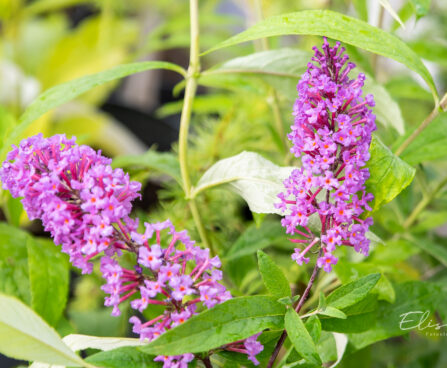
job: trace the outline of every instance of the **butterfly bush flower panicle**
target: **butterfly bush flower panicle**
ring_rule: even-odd
[[[39,218],[56,243],[60,243],[64,252],[69,254],[72,264],[86,273],[92,272],[91,258],[100,256],[100,270],[106,282],[101,289],[107,294],[104,304],[113,308],[111,314],[117,317],[120,313],[119,305],[129,299],[132,309],[142,312],[151,305],[160,305],[166,307],[163,313],[149,321],[143,322],[136,316],[130,317],[134,332],[144,340],[151,341],[170,329],[182,324],[201,309],[210,308],[231,298],[231,294],[221,283],[222,278],[221,263],[218,257],[210,257],[209,250],[198,247],[185,231],[177,232],[170,220],[158,223],[144,223],[144,233],[137,232],[138,221],[129,217],[132,207],[132,201],[139,196],[140,184],[129,180],[129,176],[120,169],[111,169],[111,161],[89,147],[76,145],[74,139],[67,139],[63,134],[45,138],[40,134],[24,140],[9,153],[0,171],[0,177],[4,189],[9,189],[14,197],[23,197],[22,202],[31,219]],[[222,347],[222,349],[238,349],[257,365],[256,355],[264,348],[256,336]],[[191,353],[175,356],[159,356],[154,360],[163,362],[164,368],[185,367],[195,358]],[[124,251],[135,254],[136,264],[132,270],[121,266],[118,260]]]
[[[111,169],[111,160],[87,146],[77,146],[74,139],[67,139],[64,134],[46,138],[40,134],[24,140],[8,154],[7,159],[0,170],[0,178],[3,184],[3,188],[9,190],[14,197],[23,197],[22,202],[30,219],[41,219],[46,231],[50,232],[56,243],[62,245],[62,251],[69,254],[71,262],[85,273],[92,272],[92,265],[88,260],[102,252],[111,255],[127,247],[118,228],[125,222],[128,227],[135,227],[136,223],[128,217],[131,211],[133,199],[139,197],[140,183],[130,181],[129,176],[120,169]]]
[[[302,243],[305,249],[295,248],[292,258],[300,265],[309,261],[306,255],[315,246],[321,245],[321,254],[317,261],[317,266],[329,273],[338,260],[333,253],[338,245],[352,246],[356,251],[368,255],[370,242],[365,235],[372,222],[372,218],[361,219],[362,212],[371,210],[368,204],[373,199],[373,195],[366,192],[365,182],[369,177],[369,171],[365,166],[370,157],[368,152],[371,140],[371,133],[376,129],[375,116],[370,108],[374,106],[373,95],[362,96],[362,89],[365,78],[364,74],[360,74],[354,79],[350,79],[348,74],[356,65],[348,61],[348,57],[338,42],[332,48],[325,37],[321,51],[314,46],[314,55],[297,86],[298,97],[294,105],[293,113],[295,120],[288,137],[293,144],[291,151],[297,158],[301,157],[302,167],[292,171],[291,176],[284,181],[285,191],[278,195],[280,202],[275,206],[286,214],[281,223],[289,235],[301,235],[301,239],[290,239],[295,243]],[[319,218],[321,225],[321,240],[308,227],[311,217]]]

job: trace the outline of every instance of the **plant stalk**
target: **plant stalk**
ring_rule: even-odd
[[[179,159],[183,188],[185,196],[188,201],[192,216],[198,230],[201,240],[205,247],[209,248],[212,255],[214,255],[214,251],[210,246],[197,206],[194,200],[190,198],[191,190],[191,182],[188,168],[187,151],[189,127],[191,119],[192,109],[193,104],[197,89],[197,80],[200,74],[199,38],[199,15],[198,0],[190,0],[190,58],[189,65],[186,77],[186,83],[184,101],[180,121],[179,144]]]

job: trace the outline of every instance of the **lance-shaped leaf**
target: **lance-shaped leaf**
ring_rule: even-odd
[[[284,306],[271,297],[267,296],[247,296],[229,300],[197,315],[180,325],[168,331],[149,344],[140,348],[140,350],[150,354],[159,355],[177,355],[187,353],[205,352],[232,342],[247,338],[265,329],[282,329],[285,310]]]
[[[317,35],[330,37],[363,49],[395,60],[403,64],[420,75],[429,86],[436,101],[438,99],[435,85],[429,72],[415,52],[397,37],[387,32],[358,19],[353,18],[340,13],[328,10],[307,10],[303,11],[270,17],[256,24],[247,30],[230,38],[218,44],[207,52],[249,41],[273,36],[290,35]]]
[[[329,295],[326,299],[327,305],[337,309],[341,309],[346,308],[360,301],[367,296],[367,295],[377,283],[382,275],[378,273],[375,273],[361,278],[355,281],[342,286],[338,288]]]
[[[291,308],[289,308],[286,313],[284,322],[285,326],[288,336],[292,343],[296,351],[308,362],[312,364],[318,365],[322,364],[321,360],[319,356],[314,342],[298,314]]]
[[[374,199],[372,207],[373,211],[392,200],[404,189],[412,182],[415,174],[415,169],[395,155],[374,135],[370,147],[371,159],[366,163],[370,173],[370,177],[366,182],[367,192],[374,194]]]
[[[73,99],[95,87],[111,81],[125,77],[129,75],[153,69],[165,69],[172,70],[184,75],[184,70],[179,66],[171,63],[159,61],[150,61],[120,65],[111,69],[94,74],[85,76],[53,87],[47,90],[37,97],[27,108],[20,118],[19,123],[5,142],[0,155],[0,160],[3,161],[7,152],[10,148],[11,144],[15,143],[30,124],[45,113]]]
[[[200,192],[206,189],[226,184],[234,191],[244,198],[252,212],[263,213],[281,213],[278,209],[274,207],[274,203],[278,202],[277,195],[283,191],[283,182],[290,174],[294,168],[292,167],[280,167],[256,153],[244,151],[238,155],[218,161],[206,171],[196,186],[192,191],[191,197],[195,197]]]
[[[291,297],[291,291],[289,283],[285,276],[281,270],[267,254],[259,250],[257,254],[258,260],[259,269],[265,285],[270,294],[278,298]]]
[[[35,313],[20,301],[12,297],[0,293],[0,352],[5,355],[18,359],[31,361],[35,361],[68,366],[90,366],[74,353],[61,339],[54,329],[49,326]]]

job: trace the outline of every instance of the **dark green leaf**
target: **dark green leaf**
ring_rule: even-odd
[[[59,319],[66,305],[69,285],[69,266],[68,257],[61,252],[60,248],[55,246],[51,240],[33,238],[29,237],[27,244],[29,273],[31,296],[31,304],[33,309],[51,325],[55,326]]]
[[[155,356],[146,354],[134,347],[123,347],[112,350],[100,352],[90,356],[84,360],[96,366],[106,368],[149,368],[160,367],[162,363],[154,362]]]
[[[315,344],[313,340],[302,321],[299,315],[291,308],[289,308],[286,313],[284,322],[285,326],[288,336],[292,343],[296,351],[308,362],[314,364],[321,365],[322,363],[320,358],[317,352]]]
[[[176,355],[186,353],[204,352],[238,340],[244,339],[268,328],[273,329],[282,329],[285,306],[277,302],[272,297],[262,296],[249,296],[231,299],[193,317],[184,323],[165,333],[154,341],[139,349],[147,353],[159,355]]]
[[[225,257],[225,260],[230,260],[254,253],[258,250],[263,249],[271,245],[278,243],[288,243],[286,238],[284,229],[281,225],[279,221],[264,221],[259,228],[254,225],[249,226],[236,241],[230,249]]]
[[[437,92],[432,77],[418,56],[402,41],[389,33],[360,20],[329,10],[307,10],[271,17],[262,21],[243,32],[219,44],[207,51],[208,52],[240,43],[267,37],[295,34],[300,35],[304,34],[326,36],[393,59],[402,63],[412,70],[418,73],[427,82],[437,100]]]
[[[360,301],[367,296],[367,295],[380,279],[381,275],[376,273],[361,278],[355,281],[348,284],[342,286],[338,288],[330,294],[327,298],[327,305],[335,308],[342,309],[350,306]]]
[[[95,87],[114,80],[122,78],[129,75],[152,69],[165,69],[172,70],[184,75],[184,71],[181,67],[171,63],[159,61],[150,61],[120,65],[108,70],[76,79],[53,87],[45,91],[31,103],[21,117],[18,125],[13,131],[6,141],[0,153],[0,158],[2,162],[10,148],[11,144],[15,143],[30,124],[45,113],[73,99]]]
[[[288,281],[281,270],[274,262],[269,256],[260,250],[259,249],[257,254],[258,258],[258,263],[260,272],[265,285],[270,294],[277,298],[286,297],[291,297],[291,291],[290,286]]]
[[[414,177],[415,173],[415,169],[395,155],[374,135],[370,147],[371,159],[366,163],[370,173],[370,177],[366,183],[367,192],[374,194],[374,199],[372,207],[373,211],[392,200],[404,189],[410,184]]]

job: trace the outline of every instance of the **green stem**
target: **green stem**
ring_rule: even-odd
[[[192,108],[197,88],[197,80],[200,74],[199,38],[199,15],[198,0],[190,0],[190,59],[189,66],[186,77],[186,82],[184,102],[180,120],[179,145],[179,159],[183,188],[186,198],[189,202],[189,206],[203,245],[210,249],[210,253],[214,255],[214,251],[211,247],[206,235],[206,232],[201,219],[200,213],[194,200],[190,198],[191,190],[191,182],[188,167],[187,153],[189,126],[191,120]]]
[[[447,92],[441,100],[435,107],[432,111],[415,131],[399,146],[395,152],[396,155],[399,156],[417,137],[421,133],[439,114],[447,109]]]
[[[447,177],[442,180],[430,194],[422,199],[414,209],[407,219],[406,220],[403,225],[404,229],[407,229],[411,227],[416,220],[417,218],[420,214],[431,202],[436,196],[439,192],[447,183]]]

